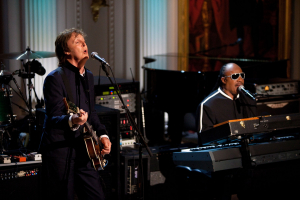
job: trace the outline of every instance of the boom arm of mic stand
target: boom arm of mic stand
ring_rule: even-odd
[[[21,106],[13,102],[10,102],[13,104],[26,112],[28,113],[30,112]]]
[[[134,129],[138,134],[139,138],[141,139],[141,143],[143,144],[147,151],[150,157],[154,156],[153,155],[143,137],[140,131],[132,117],[132,115],[131,115],[129,110],[125,104],[121,95],[120,92],[117,82],[116,84],[114,84],[112,81],[107,71],[105,70],[104,70],[108,79],[109,79],[112,85],[115,85],[116,85],[118,90],[117,93],[118,96],[122,103],[123,107],[125,110],[130,122],[131,122],[132,125]]]

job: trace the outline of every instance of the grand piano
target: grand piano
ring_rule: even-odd
[[[246,74],[246,78],[245,82],[251,84],[263,82],[267,82],[274,78],[287,78],[287,60],[275,60],[255,59],[233,58],[223,58],[191,55],[183,56],[176,54],[167,54],[163,55],[157,55],[144,57],[144,88],[145,112],[146,134],[151,143],[159,143],[163,141],[165,133],[164,112],[167,112],[169,117],[167,132],[171,140],[171,145],[175,147],[180,144],[182,137],[182,131],[187,130],[196,131],[195,127],[187,126],[185,122],[185,117],[189,113],[194,114],[200,102],[210,93],[216,82],[219,70],[216,66],[231,62],[237,63],[243,70]],[[187,70],[178,70],[178,67],[182,60],[188,61]],[[207,68],[203,67],[204,62],[213,67]],[[187,122],[193,124],[192,119],[188,119]]]

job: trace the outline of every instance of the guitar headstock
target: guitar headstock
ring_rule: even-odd
[[[72,113],[77,114],[80,116],[79,112],[79,108],[72,102],[71,101],[67,101],[65,97],[64,96],[63,101],[64,103],[68,113]],[[92,126],[86,121],[84,125],[84,128],[87,130],[84,132],[87,132],[94,137],[95,141],[97,141],[96,133],[94,133]]]

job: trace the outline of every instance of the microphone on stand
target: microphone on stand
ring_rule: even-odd
[[[101,63],[106,65],[109,66],[110,66],[109,63],[106,62],[105,59],[100,57],[97,52],[92,52],[91,55],[92,58],[97,60],[101,62]]]
[[[256,100],[256,98],[251,94],[250,93],[250,92],[245,89],[243,85],[241,85],[238,87],[238,91],[241,92],[245,93],[247,95],[254,100]]]
[[[229,46],[233,46],[241,43],[243,39],[242,38],[238,38],[234,43],[229,44]]]
[[[32,61],[28,61],[24,66],[25,68],[25,72],[29,72],[29,68],[31,73],[32,72],[33,72],[41,76],[42,76],[46,73],[46,69],[44,68],[40,62],[34,59]]]
[[[109,73],[107,71],[106,66],[110,67],[109,63],[106,62],[105,59],[100,57],[97,52],[92,52],[91,55],[92,58],[97,60],[100,61],[100,62],[102,66],[103,71],[108,75]]]

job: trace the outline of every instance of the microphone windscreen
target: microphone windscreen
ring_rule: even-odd
[[[238,88],[238,91],[241,92],[243,88],[244,89],[245,88],[244,85],[240,85]]]
[[[96,57],[94,56],[99,54],[97,52],[92,52],[91,55],[92,58]]]

